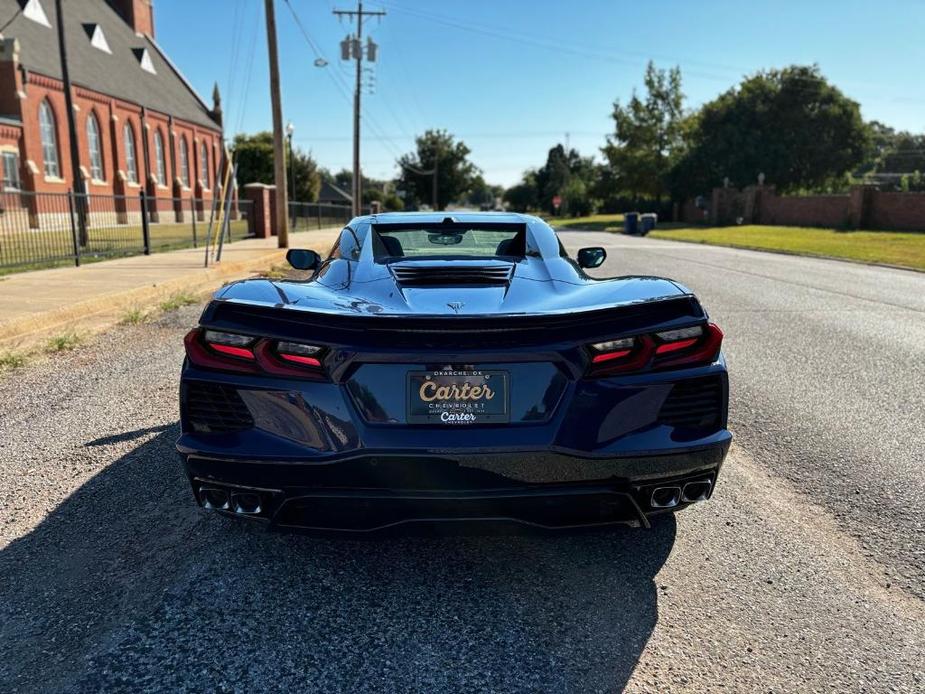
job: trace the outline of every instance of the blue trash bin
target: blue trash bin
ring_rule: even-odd
[[[657,223],[657,213],[647,213],[640,216],[641,233],[643,236],[656,227]]]
[[[638,233],[638,226],[639,212],[629,212],[624,214],[624,233],[634,235]]]

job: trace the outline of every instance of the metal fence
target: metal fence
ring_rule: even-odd
[[[289,208],[290,231],[303,231],[345,224],[352,218],[351,207],[347,205],[315,203],[310,203],[290,201]],[[367,209],[363,214],[369,213]]]
[[[68,263],[77,265],[91,260],[199,246],[206,243],[211,219],[218,217],[211,200],[196,198],[152,198],[142,194],[130,196],[60,193],[0,192],[0,270],[41,268]],[[232,205],[226,242],[247,238],[251,234],[248,221],[252,203],[241,200]],[[216,241],[217,225],[212,225],[212,242]]]

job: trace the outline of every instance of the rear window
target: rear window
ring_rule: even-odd
[[[389,225],[373,226],[373,250],[376,261],[386,261],[397,258],[427,258],[464,257],[468,258],[523,257],[525,253],[525,229],[523,225],[440,225],[397,228]]]

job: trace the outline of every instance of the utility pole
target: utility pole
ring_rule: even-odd
[[[275,202],[278,248],[288,248],[288,222],[287,181],[285,161],[284,136],[281,101],[274,0],[265,0],[265,6],[270,79],[273,126]]]
[[[362,44],[363,17],[380,16],[386,16],[386,11],[364,11],[362,0],[358,0],[357,10],[334,10],[333,14],[339,17],[347,16],[351,21],[356,17],[357,23],[357,34],[355,39],[346,38],[342,45],[342,59],[354,59],[356,63],[355,90],[354,99],[353,163],[353,176],[352,195],[353,199],[352,212],[356,217],[361,213],[362,205],[362,177],[360,161],[360,131],[362,76],[362,64],[364,48]],[[370,40],[368,48],[370,62],[374,62],[376,47]]]
[[[71,83],[69,75],[69,66],[67,57],[62,0],[56,0],[56,18],[58,39],[68,130],[70,145],[70,159],[74,193],[76,193],[79,230],[79,244],[85,247],[88,243],[87,218],[87,200],[85,194],[86,190],[80,169],[80,159]]]
[[[290,121],[286,127],[286,135],[288,143],[289,169],[289,175],[291,187],[291,192],[289,204],[292,209],[292,226],[294,231],[297,225],[296,210],[294,204],[296,201],[295,179],[294,162],[292,139],[294,131],[294,124]]]

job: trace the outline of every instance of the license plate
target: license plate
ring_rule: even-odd
[[[408,423],[428,423],[450,425],[464,425],[494,423],[505,423],[509,421],[508,391],[509,373],[504,371],[460,370],[447,369],[435,371],[411,372],[408,376]]]

